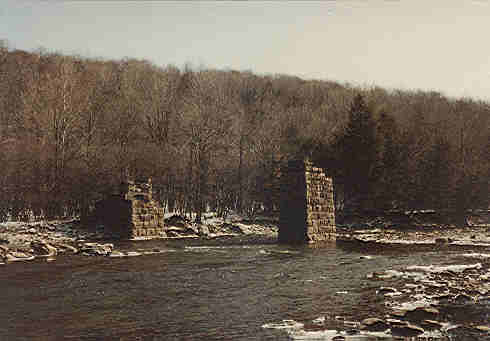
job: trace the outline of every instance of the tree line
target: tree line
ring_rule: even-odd
[[[488,102],[465,98],[458,99],[448,98],[436,92],[386,90],[378,87],[362,88],[330,81],[307,80],[285,75],[259,75],[243,72],[155,65],[148,61],[131,59],[109,60],[64,55],[41,50],[29,52],[10,49],[4,41],[0,46],[0,219],[20,219],[32,216],[54,217],[72,215],[87,215],[94,204],[129,177],[142,178],[151,177],[162,201],[168,210],[195,214],[198,221],[208,208],[224,215],[229,209],[251,214],[258,206],[271,212],[275,206],[273,189],[281,162],[292,158],[309,157],[334,177],[336,202],[338,211],[434,208],[461,212],[469,208],[488,207],[490,170],[490,106]]]

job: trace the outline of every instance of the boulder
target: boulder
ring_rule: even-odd
[[[237,234],[244,234],[244,233],[240,227],[236,225],[228,223],[224,223],[220,225],[220,228],[221,232],[225,232]]]
[[[361,329],[364,330],[377,332],[378,331],[384,331],[389,328],[389,325],[384,321],[378,318],[366,318],[368,319],[364,319],[361,323]]]
[[[391,327],[395,327],[404,326],[408,324],[408,322],[397,319],[393,319],[389,318],[385,321],[390,324]]]
[[[10,262],[23,261],[27,261],[32,260],[36,257],[35,256],[22,252],[9,252],[11,253],[7,253],[5,259]]]
[[[58,243],[57,246],[64,251],[68,250],[74,253],[78,253],[79,251],[78,249],[70,245],[61,243]]]
[[[211,231],[210,230],[209,226],[205,225],[199,225],[198,228],[198,233],[200,236],[204,236],[204,237],[209,235]]]
[[[5,246],[0,244],[0,259],[5,258],[9,250],[9,248]]]
[[[56,255],[58,250],[54,247],[44,242],[40,241],[32,241],[30,244],[31,247],[38,256],[43,257],[52,257]]]
[[[473,297],[470,296],[470,295],[463,293],[458,293],[460,294],[456,295],[453,301],[455,302],[453,303],[462,304],[467,303],[473,301]]]
[[[81,248],[80,250],[83,254],[93,256],[107,256],[111,254],[113,249],[113,244],[108,244],[88,243],[84,243]]]
[[[490,327],[488,326],[480,325],[482,326],[478,326],[474,327],[475,330],[481,333],[490,333]]]
[[[164,222],[165,226],[169,226],[186,228],[190,226],[191,225],[189,220],[179,215],[174,215],[164,220]]]
[[[443,328],[444,325],[441,323],[437,321],[431,320],[425,320],[421,322],[421,326],[426,329],[429,330],[439,329]]]
[[[377,291],[376,293],[380,295],[391,294],[389,293],[394,293],[398,292],[398,290],[394,288],[390,287],[380,287]]]
[[[2,245],[0,242],[0,252],[2,252],[2,250],[7,250],[10,248],[6,245]]]
[[[417,326],[408,323],[405,325],[399,325],[393,326],[391,327],[391,331],[392,335],[396,336],[409,337],[413,337],[424,333],[424,329],[421,328]]]
[[[171,230],[167,230],[166,232],[166,236],[170,238],[181,237],[181,235],[177,232],[179,231]]]
[[[347,339],[345,337],[341,335],[336,335],[338,336],[335,336],[330,340],[335,341],[342,341]]]
[[[414,309],[406,311],[404,315],[406,315],[404,317],[409,320],[416,321],[428,320],[432,320],[436,319],[439,314],[439,312],[437,309],[429,307],[418,307]]]
[[[476,330],[468,326],[458,325],[453,325],[446,330],[446,333],[449,335],[451,339],[458,340],[465,340],[465,338],[464,337],[472,333],[472,332]],[[479,340],[479,339],[480,338],[476,339]]]
[[[360,333],[357,329],[348,329],[344,331],[346,332],[345,333],[348,335],[356,335]]]
[[[172,237],[178,237],[191,235],[195,235],[196,233],[190,226],[188,227],[170,227],[165,231],[167,236]]]

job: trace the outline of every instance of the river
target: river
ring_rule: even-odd
[[[117,248],[128,251],[159,249],[161,253],[136,257],[115,258],[68,255],[59,257],[53,262],[38,260],[28,263],[3,265],[0,269],[0,340],[56,340],[61,339],[78,340],[267,340],[308,339],[308,330],[315,331],[311,338],[331,339],[328,331],[349,320],[356,321],[383,313],[386,305],[374,294],[380,286],[391,284],[386,280],[374,281],[368,278],[370,273],[387,269],[399,269],[410,265],[447,264],[455,256],[454,252],[412,252],[408,250],[368,252],[339,246],[333,243],[320,248],[282,246],[273,244],[249,245],[208,246],[186,242],[147,241],[118,243]],[[350,340],[378,340],[372,336],[359,335],[346,338]],[[321,329],[312,321],[324,319]],[[288,326],[299,325],[296,335]]]

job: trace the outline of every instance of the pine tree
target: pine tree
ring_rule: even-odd
[[[401,184],[403,180],[402,171],[401,147],[399,139],[399,129],[395,120],[392,116],[382,112],[377,123],[377,133],[378,155],[375,169],[376,187],[374,191],[376,198],[376,208],[381,209],[390,209],[395,207],[400,200],[401,192]]]
[[[429,152],[425,161],[424,182],[426,190],[425,195],[425,207],[440,210],[447,210],[450,205],[450,198],[452,186],[451,153],[451,147],[448,141],[442,137],[437,137]]]
[[[358,94],[354,99],[349,112],[349,120],[344,133],[338,142],[339,148],[341,151],[342,176],[345,190],[345,195],[349,206],[357,206],[361,209],[365,209],[372,208],[371,196],[375,173],[375,167],[377,156],[376,127],[371,110],[366,104],[362,95]]]

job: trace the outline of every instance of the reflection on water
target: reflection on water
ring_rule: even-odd
[[[352,249],[341,249],[332,244],[316,249],[273,245],[206,246],[179,242],[150,241],[133,243],[126,242],[116,246],[119,250],[142,253],[146,250],[159,250],[163,252],[135,257],[113,258],[94,258],[78,256],[67,256],[50,263],[38,261],[26,264],[10,264],[0,268],[1,309],[0,340],[31,338],[47,340],[62,339],[90,339],[225,340],[281,340],[296,337],[330,339],[338,329],[346,331],[349,322],[373,316],[383,316],[386,309],[381,299],[375,295],[376,289],[386,284],[383,279],[373,281],[367,278],[369,273],[418,264],[443,264],[451,255],[447,253],[415,253],[397,252],[368,254]],[[346,340],[372,340],[377,338],[345,335]]]

